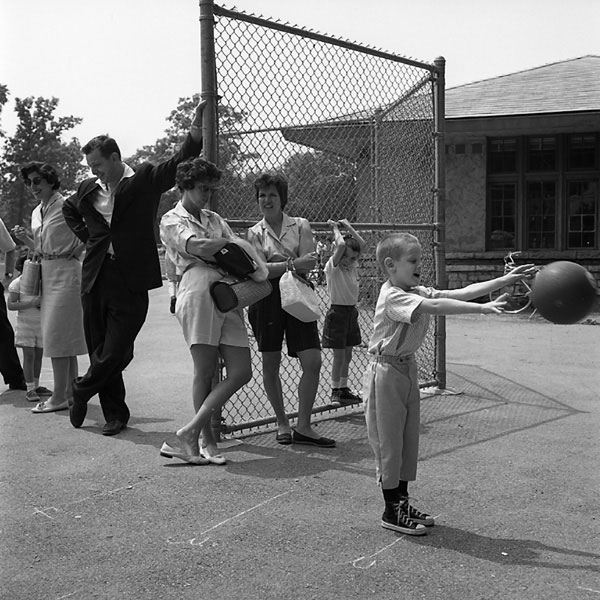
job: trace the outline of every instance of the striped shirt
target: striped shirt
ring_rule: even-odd
[[[381,354],[391,356],[406,356],[415,353],[422,343],[426,335],[430,319],[428,314],[419,313],[412,323],[414,312],[425,298],[434,298],[447,297],[447,292],[442,292],[430,287],[418,286],[407,292],[395,286],[388,280],[383,284],[378,299],[375,311],[373,332],[369,344],[368,351],[372,354]]]

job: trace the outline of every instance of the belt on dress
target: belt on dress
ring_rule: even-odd
[[[70,258],[73,254],[69,252],[70,253],[54,254],[50,254],[42,253],[41,257],[42,257],[43,260],[52,260]]]

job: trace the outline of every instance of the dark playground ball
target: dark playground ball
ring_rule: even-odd
[[[596,300],[597,287],[594,279],[590,272],[582,266],[569,261],[557,261],[542,267],[533,281],[532,288],[532,297],[533,305],[544,318],[556,324],[571,324],[580,321],[590,313]]]

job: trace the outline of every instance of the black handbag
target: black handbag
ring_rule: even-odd
[[[228,312],[233,309],[246,307],[264,298],[270,294],[272,290],[271,283],[267,280],[258,282],[248,278],[240,279],[232,277],[226,277],[223,279],[212,283],[209,288],[210,294],[218,310],[222,312]]]
[[[229,242],[220,250],[214,254],[215,261],[220,268],[237,278],[243,278],[254,272],[257,267],[256,263],[243,247],[233,242]]]

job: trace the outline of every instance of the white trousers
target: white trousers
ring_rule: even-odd
[[[392,489],[397,487],[400,481],[412,481],[416,479],[418,455],[420,420],[420,396],[417,365],[413,357],[398,357],[378,356],[370,364],[366,374],[364,394],[365,402],[365,415],[369,442],[375,454],[377,477],[383,489]]]

